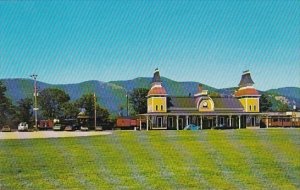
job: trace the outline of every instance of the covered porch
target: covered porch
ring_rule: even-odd
[[[260,118],[261,118],[259,113],[251,114],[253,113],[246,113],[240,112],[242,113],[153,113],[141,114],[140,117],[146,119],[146,129],[149,130],[161,129],[170,130],[183,130],[186,125],[192,124],[196,125],[200,127],[200,129],[226,128],[235,128],[258,127],[260,126]]]

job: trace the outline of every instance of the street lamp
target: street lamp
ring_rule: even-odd
[[[36,79],[38,75],[34,74],[30,75],[30,77],[34,79],[34,107],[33,109],[35,113],[35,129],[37,129],[37,110],[38,112],[37,103],[37,95],[38,97],[37,90],[37,81]]]

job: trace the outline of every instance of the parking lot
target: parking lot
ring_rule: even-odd
[[[46,131],[26,132],[20,132],[17,131],[13,132],[0,132],[0,140],[3,139],[24,139],[43,138],[52,138],[71,137],[89,136],[106,135],[112,134],[112,132],[110,131],[86,131],[88,132],[80,131],[74,131],[70,132],[66,131]]]

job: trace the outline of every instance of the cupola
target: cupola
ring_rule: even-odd
[[[239,85],[239,89],[235,92],[235,97],[252,96],[260,96],[258,92],[253,86],[254,83],[251,77],[251,74],[249,70],[247,70],[243,72]]]
[[[153,78],[152,79],[151,88],[148,93],[148,96],[166,96],[167,94],[167,93],[164,87],[162,86],[162,82],[158,68],[156,68],[154,72]]]

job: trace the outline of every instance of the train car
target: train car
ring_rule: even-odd
[[[144,125],[144,121],[136,118],[126,117],[119,117],[118,119],[117,117],[115,128],[118,129],[123,129],[127,130],[125,129],[131,130],[136,129],[140,129],[140,125],[141,123],[143,127]]]
[[[38,129],[41,130],[45,130],[52,129],[54,125],[54,121],[49,119],[47,120],[40,120],[38,125]]]
[[[270,112],[272,113],[268,113],[268,117],[263,117],[262,120],[263,126],[274,127],[293,127],[297,128],[300,127],[300,116],[299,112],[292,112],[274,113]]]

